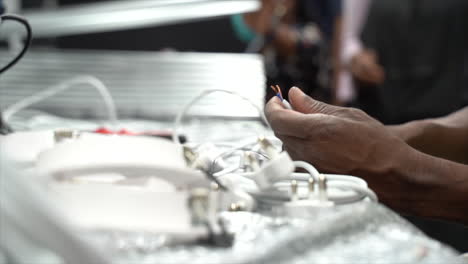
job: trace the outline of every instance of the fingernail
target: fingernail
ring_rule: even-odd
[[[299,88],[295,86],[294,86],[290,89],[293,90],[297,90],[296,93],[300,93],[300,95],[305,96],[307,95]]]
[[[290,89],[296,89],[300,91],[302,93],[304,92],[299,88],[295,86],[294,86]]]

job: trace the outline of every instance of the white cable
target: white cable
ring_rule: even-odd
[[[378,199],[376,194],[371,189],[357,185],[352,183],[338,182],[329,182],[328,186],[329,188],[331,187],[343,189],[350,189],[358,193],[362,194],[366,196],[373,202],[378,202]]]
[[[366,187],[349,182],[338,181],[328,182],[328,200],[333,201],[336,205],[347,204],[357,202],[363,200],[363,198],[367,197],[373,202],[378,202],[377,195],[373,191]],[[290,199],[289,195],[286,194],[291,187],[291,182],[279,182],[274,185],[277,190],[282,192],[285,194],[282,196],[274,197],[270,196],[270,199],[280,201],[289,201]],[[354,194],[344,194],[330,192],[331,189],[339,189],[343,190],[352,191]],[[306,182],[301,181],[299,185],[300,188],[306,188],[308,187]],[[266,193],[264,192],[261,194],[266,195]],[[271,190],[267,192],[271,194]]]
[[[357,177],[348,175],[328,174],[322,174],[326,176],[328,182],[336,182],[334,181],[346,182],[354,184],[356,184],[363,187],[367,187],[367,182]],[[310,174],[306,173],[293,173],[292,178],[294,180],[307,182],[310,176]]]
[[[264,123],[269,127],[270,127],[265,115],[261,108],[249,99],[250,98],[245,97],[238,93],[233,91],[218,89],[214,89],[210,90],[206,90],[202,92],[197,96],[190,101],[178,114],[175,119],[173,127],[173,133],[172,138],[175,143],[180,145],[181,143],[179,139],[179,128],[181,124],[183,118],[187,113],[190,108],[201,99],[210,94],[215,93],[225,93],[231,95],[236,96],[252,105],[258,112]]]
[[[367,185],[364,181],[361,182],[354,177],[345,175],[327,174],[322,174],[327,178],[329,187],[335,187],[345,189],[350,189],[354,191],[365,195],[374,202],[378,201],[377,195],[371,190],[366,186],[362,186],[362,182],[363,182]],[[310,164],[306,162],[302,161],[294,161],[295,166],[301,168],[305,169],[316,181],[320,173]],[[298,174],[293,174],[293,179],[295,175]]]
[[[341,200],[345,203],[356,201],[362,199],[359,197],[364,196],[369,197],[370,200],[374,202],[378,202],[378,198],[376,194],[372,190],[367,187],[367,183],[363,180],[354,176],[347,175],[329,174],[322,174],[327,178],[328,188],[337,188],[345,190],[351,190],[357,193],[359,195],[354,195],[350,197],[343,197],[335,196],[330,194],[329,200]],[[291,179],[301,182],[307,182],[310,176],[310,173],[293,173]],[[290,183],[281,182],[275,185],[278,187],[289,188]],[[313,166],[309,164],[304,162],[306,164],[300,164],[303,165],[307,164],[313,167]]]
[[[46,89],[27,97],[13,104],[6,108],[3,114],[4,121],[7,123],[10,118],[18,112],[34,104],[44,100],[66,90],[67,90],[76,85],[81,84],[88,84],[95,88],[101,96],[103,100],[105,106],[108,113],[108,117],[109,121],[112,125],[116,126],[117,122],[117,113],[115,104],[113,99],[108,89],[100,80],[93,76],[87,75],[78,76],[60,83],[59,84]]]
[[[308,163],[303,161],[294,161],[294,165],[298,168],[306,169],[307,173],[294,173],[286,179],[282,179],[274,184],[275,189],[282,192],[286,192],[283,196],[279,193],[275,195],[270,190],[266,190],[266,192],[260,192],[256,194],[264,197],[264,198],[278,201],[289,201],[289,195],[285,195],[291,187],[291,180],[295,180],[304,183],[299,186],[306,184],[305,188],[309,188],[307,184],[311,176],[317,183],[320,175],[326,176],[328,190],[335,189],[333,190],[340,189],[346,191],[351,191],[351,193],[328,192],[329,200],[337,204],[344,204],[353,203],[361,200],[367,196],[372,202],[378,202],[377,195],[367,187],[367,183],[363,180],[354,176],[331,174],[321,174],[315,169],[315,167]],[[239,174],[250,179],[249,173]],[[271,198],[266,198],[265,195],[270,197]]]
[[[303,161],[294,161],[294,166],[295,164],[296,168],[301,168],[306,170],[309,174],[309,175],[313,177],[316,182],[318,182],[320,173],[318,171],[315,167],[308,163]]]

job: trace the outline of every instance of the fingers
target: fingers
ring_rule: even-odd
[[[271,126],[277,135],[286,135],[293,136],[301,138],[305,138],[307,136],[305,126],[305,124],[309,123],[308,116],[304,114],[294,111],[285,108],[277,97],[273,97],[267,104],[265,108],[265,114]]]
[[[289,94],[290,102],[294,110],[306,114],[314,114],[318,113],[325,114],[332,114],[336,112],[340,107],[333,106],[316,100],[310,97],[304,93],[298,87],[294,87],[290,89]]]
[[[380,65],[374,64],[361,64],[363,65],[356,66],[353,70],[352,72],[356,78],[364,82],[371,84],[380,84],[384,81],[385,77],[385,74],[383,69]]]
[[[265,107],[265,113],[268,120],[275,133],[278,137],[285,136],[289,136],[301,139],[306,139],[312,135],[317,134],[318,131],[323,131],[335,122],[335,116],[320,113],[306,114],[284,108],[284,107],[277,98],[272,98]]]
[[[354,57],[351,66],[351,71],[356,78],[364,82],[372,84],[378,84],[382,83],[385,79],[385,71],[382,66],[378,64],[378,59],[377,55],[374,51],[370,50],[365,50]]]
[[[295,136],[303,138],[305,137],[304,123],[307,123],[307,116],[301,113],[294,111],[289,110],[284,108],[284,107],[278,98],[274,97],[267,104],[265,110],[265,114],[268,120],[276,135],[284,135]]]
[[[325,171],[325,167],[321,167],[323,158],[319,156],[321,152],[314,148],[309,148],[310,144],[308,144],[309,142],[303,139],[293,137],[285,136],[280,138],[282,140],[284,149],[289,155],[293,160],[298,160],[305,161],[310,163],[320,171]]]

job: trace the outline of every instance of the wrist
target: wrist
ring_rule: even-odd
[[[418,120],[409,122],[399,125],[386,125],[387,129],[394,135],[401,139],[405,142],[409,144],[414,141],[428,133],[432,130],[434,130],[435,126],[431,121],[432,120],[426,119],[428,120]]]
[[[393,162],[393,166],[382,175],[384,177],[394,179],[390,184],[394,184],[390,192],[386,191],[382,191],[381,200],[387,205],[395,210],[405,214],[426,217],[459,221],[467,224],[468,220],[464,212],[468,211],[466,195],[468,191],[468,167],[460,164],[428,155],[410,147],[403,154]]]

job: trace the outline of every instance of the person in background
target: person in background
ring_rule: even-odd
[[[344,70],[340,77],[338,88],[335,94],[341,104],[350,103],[355,96],[357,106],[386,124],[396,124],[418,119],[442,116],[468,105],[468,76],[466,72],[468,60],[468,35],[466,31],[468,27],[468,0],[450,0],[446,1],[432,0],[349,0],[345,1],[344,10],[341,57]]]
[[[3,6],[3,2],[4,1],[0,0],[0,15],[4,13],[5,11],[5,7]]]
[[[232,16],[232,22],[233,28],[239,38],[247,44],[246,53],[262,53],[265,58],[267,75],[269,84],[277,84],[284,88],[296,85],[301,85],[307,93],[328,101],[330,92],[331,50],[332,43],[336,41],[334,27],[340,16],[340,0],[262,0],[262,6],[259,11],[247,14]],[[274,95],[271,90],[267,89],[267,99]]]

